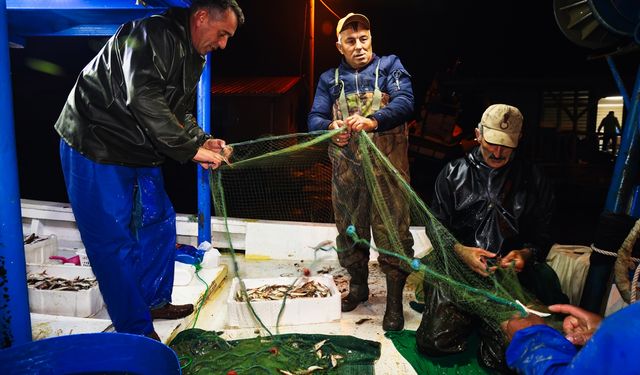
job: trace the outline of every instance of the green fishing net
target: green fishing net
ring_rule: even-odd
[[[178,334],[170,345],[180,359],[183,374],[279,374],[351,374],[366,375],[374,373],[373,363],[380,357],[380,344],[374,341],[364,340],[349,336],[310,334],[289,334],[238,340],[225,341],[214,332],[197,329],[189,329]]]
[[[350,168],[358,168],[363,180],[354,182],[367,187],[365,192],[371,203],[370,210],[376,210],[384,226],[384,241],[378,241],[374,247],[367,239],[360,238],[351,226],[347,231],[354,243],[369,246],[380,252],[400,259],[405,268],[414,272],[420,279],[446,291],[449,297],[462,308],[477,315],[498,332],[500,323],[518,313],[526,315],[523,307],[515,301],[531,306],[535,301],[520,285],[513,269],[498,269],[487,277],[481,276],[469,269],[458,257],[453,249],[457,241],[445,227],[439,223],[409,184],[376,146],[368,134],[353,134],[355,146]],[[330,138],[341,130],[270,137],[232,145],[233,151],[230,161],[211,173],[210,180],[215,214],[223,219],[227,228],[227,244],[233,259],[235,277],[239,277],[227,218],[236,218],[323,223],[332,223],[334,219],[332,200],[332,167],[329,154],[335,151]],[[178,353],[191,361],[184,373],[225,373],[223,369],[242,369],[243,373],[272,373],[273,369],[303,370],[316,366],[337,371],[355,349],[334,336],[328,339],[333,348],[324,352],[330,357],[318,357],[309,346],[321,341],[316,334],[312,339],[302,335],[284,336],[274,335],[262,324],[263,332],[267,332],[268,336],[247,340],[226,342],[213,333],[191,330],[180,334],[171,345]],[[394,215],[398,215],[398,199],[407,210],[411,225],[426,233],[432,246],[421,260],[404,256],[402,236],[395,224]],[[339,252],[347,250],[332,242],[335,238],[329,238],[315,248],[317,252],[333,250]],[[330,353],[342,357],[337,366],[332,366]],[[360,355],[372,360],[378,357],[368,352]],[[277,357],[269,351],[279,347]],[[359,344],[371,350],[369,345],[356,340]],[[341,215],[348,217],[351,213],[346,209]],[[353,199],[362,199],[362,195],[354,194]],[[286,299],[281,308],[286,308]]]
[[[326,151],[331,133],[321,133],[306,133],[260,139],[232,145],[233,151],[229,164],[225,164],[211,174],[213,199],[216,216],[253,219],[327,223],[333,222],[333,213],[331,207],[331,166]]]

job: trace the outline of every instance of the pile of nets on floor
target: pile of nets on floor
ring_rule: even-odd
[[[332,336],[316,334],[289,334],[238,340],[225,341],[215,332],[192,329],[181,332],[169,345],[177,354],[180,360],[183,374],[277,374],[281,375],[296,374],[351,374],[366,375],[374,373],[373,364],[380,355],[380,343],[360,339],[350,336]]]

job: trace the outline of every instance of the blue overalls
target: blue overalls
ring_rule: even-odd
[[[97,163],[85,157],[61,140],[60,145],[61,162],[68,194],[79,231],[109,314],[116,331],[137,334],[148,334],[154,330],[149,308],[161,306],[171,301],[171,294],[173,285],[176,235],[175,211],[164,189],[161,167],[131,167]]]

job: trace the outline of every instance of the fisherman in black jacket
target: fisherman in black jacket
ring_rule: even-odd
[[[205,63],[206,53],[223,48],[244,20],[242,11],[235,0],[194,0],[189,9],[173,8],[164,13],[125,23],[80,74],[55,125],[61,138],[60,153],[67,191],[86,251],[114,326],[118,332],[140,334],[159,339],[152,322],[154,318],[177,319],[193,313],[193,305],[174,305],[170,303],[173,284],[176,239],[175,212],[164,189],[160,166],[167,157],[183,163],[193,160],[205,168],[217,168],[228,154],[224,140],[214,139],[199,127],[192,113],[195,104],[196,88]]]
[[[431,210],[434,215],[460,243],[454,249],[459,258],[472,270],[481,276],[487,276],[490,270],[487,263],[488,259],[500,260],[495,264],[502,267],[515,267],[520,283],[545,304],[568,303],[568,298],[561,292],[557,274],[544,262],[552,244],[551,235],[551,223],[554,201],[553,187],[540,169],[515,154],[520,139],[523,117],[517,108],[503,104],[495,104],[486,109],[476,131],[476,136],[479,146],[473,149],[470,154],[447,164],[437,177]],[[419,350],[427,355],[436,356],[461,352],[465,350],[468,337],[476,321],[470,313],[462,310],[441,290],[425,283],[425,312],[416,336]],[[505,370],[504,347],[501,332],[489,332],[481,323],[479,363],[494,369]]]

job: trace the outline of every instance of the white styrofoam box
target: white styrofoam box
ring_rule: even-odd
[[[283,326],[328,322],[340,319],[341,315],[340,294],[331,275],[319,275],[321,276],[303,277],[299,278],[296,285],[301,284],[309,280],[314,280],[328,287],[331,293],[330,297],[316,298],[287,298],[279,324]],[[230,293],[227,301],[228,311],[228,325],[239,327],[258,327],[259,323],[250,311],[246,302],[239,302],[235,300],[235,296],[240,287],[239,278],[233,278]],[[275,326],[283,303],[282,299],[270,301],[252,301],[251,305],[262,322],[267,326]],[[281,277],[279,278],[251,279],[243,279],[245,288],[249,289],[267,285],[290,285],[297,279],[290,277]]]
[[[327,259],[337,259],[337,254],[334,250],[324,251],[315,251],[317,246],[328,241],[334,241],[338,233],[335,224],[328,224],[278,221],[258,221],[246,222],[245,257],[257,259],[289,259],[293,258],[306,260]],[[410,231],[414,240],[413,248],[417,256],[425,253],[431,245],[424,228],[419,226],[411,226]],[[378,253],[372,250],[370,254],[370,260],[376,260]],[[327,248],[336,245],[332,242]],[[370,245],[375,246],[373,239]]]
[[[190,284],[194,276],[195,272],[195,266],[189,264],[185,264],[180,262],[175,262],[174,271],[174,281],[173,286],[185,286]]]
[[[43,264],[48,262],[50,256],[57,255],[58,246],[57,239],[56,235],[50,235],[44,239],[44,237],[36,242],[24,245],[25,251],[25,257],[26,263],[37,264]]]
[[[82,317],[88,317],[93,315],[104,307],[104,303],[97,284],[89,289],[77,291],[41,290],[30,287],[28,289],[30,311],[34,313],[54,315]],[[33,274],[40,273],[46,270],[47,276],[53,276],[67,279],[95,277],[90,267],[57,265],[32,265],[27,265],[27,274]]]
[[[335,251],[320,251],[316,252],[313,248],[319,244],[328,240],[335,240],[338,233],[335,224],[326,224],[291,222],[263,221],[246,222],[246,248],[245,257],[257,259],[298,259],[310,260],[318,258],[327,259],[337,258]]]

